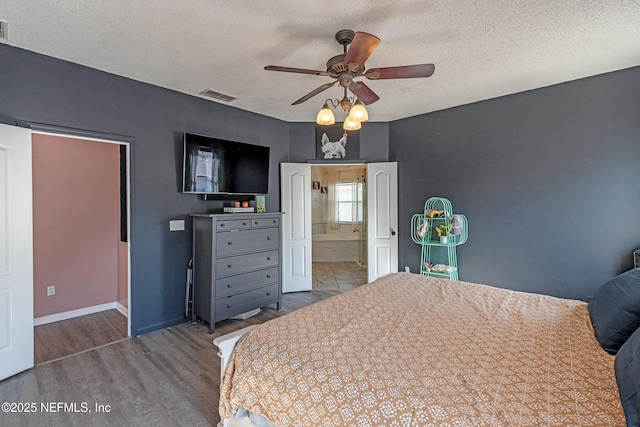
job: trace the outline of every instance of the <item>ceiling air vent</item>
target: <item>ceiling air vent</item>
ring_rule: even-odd
[[[235,97],[218,92],[210,89],[207,89],[201,92],[200,93],[200,94],[214,99],[226,102],[230,102],[236,99]]]
[[[8,22],[3,20],[0,20],[0,39],[3,40],[8,41]]]

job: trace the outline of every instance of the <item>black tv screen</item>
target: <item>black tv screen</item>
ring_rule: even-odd
[[[183,185],[183,192],[197,194],[223,194],[227,193],[246,194],[268,194],[269,160],[270,148],[268,147],[220,139],[212,137],[189,133],[184,133]]]

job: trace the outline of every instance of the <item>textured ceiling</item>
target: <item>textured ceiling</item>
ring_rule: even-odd
[[[288,121],[312,122],[326,98],[342,98],[342,90],[336,86],[298,106],[289,104],[332,79],[327,77],[266,71],[262,67],[271,64],[325,71],[328,58],[343,52],[333,35],[344,28],[376,34],[382,41],[365,65],[369,68],[434,62],[436,72],[431,78],[375,81],[365,81],[381,98],[368,107],[371,121],[389,121],[625,68],[640,65],[640,0],[517,0],[435,1],[413,0],[336,1],[158,0],[0,0],[0,20],[8,21],[8,44],[195,96],[207,88],[238,98],[227,105]]]

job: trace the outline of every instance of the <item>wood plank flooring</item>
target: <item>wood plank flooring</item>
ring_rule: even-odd
[[[216,334],[209,334],[206,324],[183,324],[119,342],[41,365],[0,382],[0,402],[34,405],[36,410],[31,413],[0,413],[0,426],[121,426],[125,425],[148,426],[214,426],[219,420],[218,410],[220,375],[220,360],[212,340],[216,337],[252,324],[261,323],[342,292],[340,289],[315,289],[310,292],[283,294],[282,310],[266,309],[258,315],[246,320],[229,320],[216,324]],[[44,411],[52,406],[56,411]]]
[[[127,337],[127,318],[118,311],[114,309],[34,327],[34,342],[35,364],[37,365],[121,340]]]

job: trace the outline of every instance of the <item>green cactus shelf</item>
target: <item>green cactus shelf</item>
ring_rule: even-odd
[[[468,237],[468,225],[467,218],[461,214],[454,214],[449,200],[445,198],[432,197],[425,202],[423,214],[413,214],[411,226],[413,242],[422,245],[420,269],[420,274],[458,280],[458,271],[456,247],[466,242]]]

